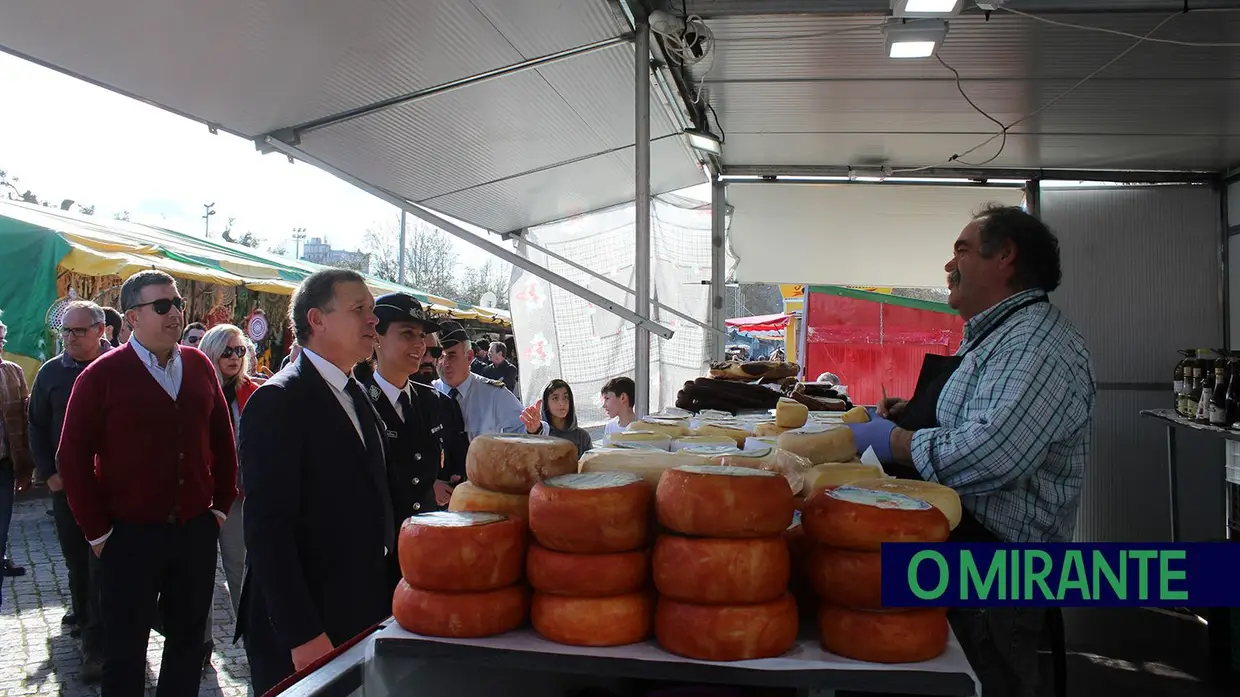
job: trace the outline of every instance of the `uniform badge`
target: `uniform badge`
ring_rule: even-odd
[[[380,388],[376,385],[371,385],[369,388],[369,395],[371,399],[376,401],[380,398],[381,394]]]
[[[386,434],[388,438],[395,439],[399,437],[398,432],[393,430],[386,430]]]

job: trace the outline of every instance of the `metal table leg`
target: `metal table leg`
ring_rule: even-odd
[[[1176,435],[1174,426],[1167,426],[1167,450],[1170,518],[1171,526],[1171,543],[1179,542],[1180,534],[1178,498],[1178,467],[1176,451]]]

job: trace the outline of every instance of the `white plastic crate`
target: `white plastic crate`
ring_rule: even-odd
[[[1228,440],[1226,443],[1226,480],[1231,483],[1240,484],[1240,442]]]

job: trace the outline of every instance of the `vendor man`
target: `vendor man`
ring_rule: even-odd
[[[939,483],[955,489],[965,512],[950,540],[959,542],[1056,543],[1072,541],[1090,440],[1095,394],[1094,374],[1083,338],[1047,296],[1061,281],[1058,241],[1044,223],[1017,207],[990,206],[962,230],[947,265],[950,304],[965,319],[964,340],[954,357],[927,355],[911,400],[885,399],[872,422],[852,426],[859,453],[872,446],[889,474]],[[1045,610],[1040,608],[993,608],[977,610],[954,610],[949,617],[987,695],[1033,695],[1037,685],[1038,649]]]

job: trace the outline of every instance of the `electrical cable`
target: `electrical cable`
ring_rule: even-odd
[[[1005,6],[998,6],[998,10],[1054,26],[1109,34],[1131,38],[1140,39],[1144,42],[1165,44],[1189,47],[1220,48],[1233,48],[1240,47],[1240,43],[1224,42],[1197,42],[1178,40],[1143,37],[1137,34],[1101,27],[1070,23],[1031,14]],[[1233,11],[1240,10],[1240,8],[1228,8]]]
[[[1001,131],[975,146],[963,152],[955,154],[943,162],[915,168],[892,170],[891,174],[915,173],[959,162],[965,164],[961,159],[982,148],[997,139],[1002,138],[1006,139],[1008,131],[1014,127],[1040,114],[1072,93],[1123,58],[1129,53],[1147,41],[1149,37],[1175,18],[1181,16],[1183,12],[1178,12],[1162,20],[1144,36],[1134,35],[1138,40],[1109,61],[1033,112],[1005,126],[1001,126]],[[987,118],[992,118],[987,114]]]

